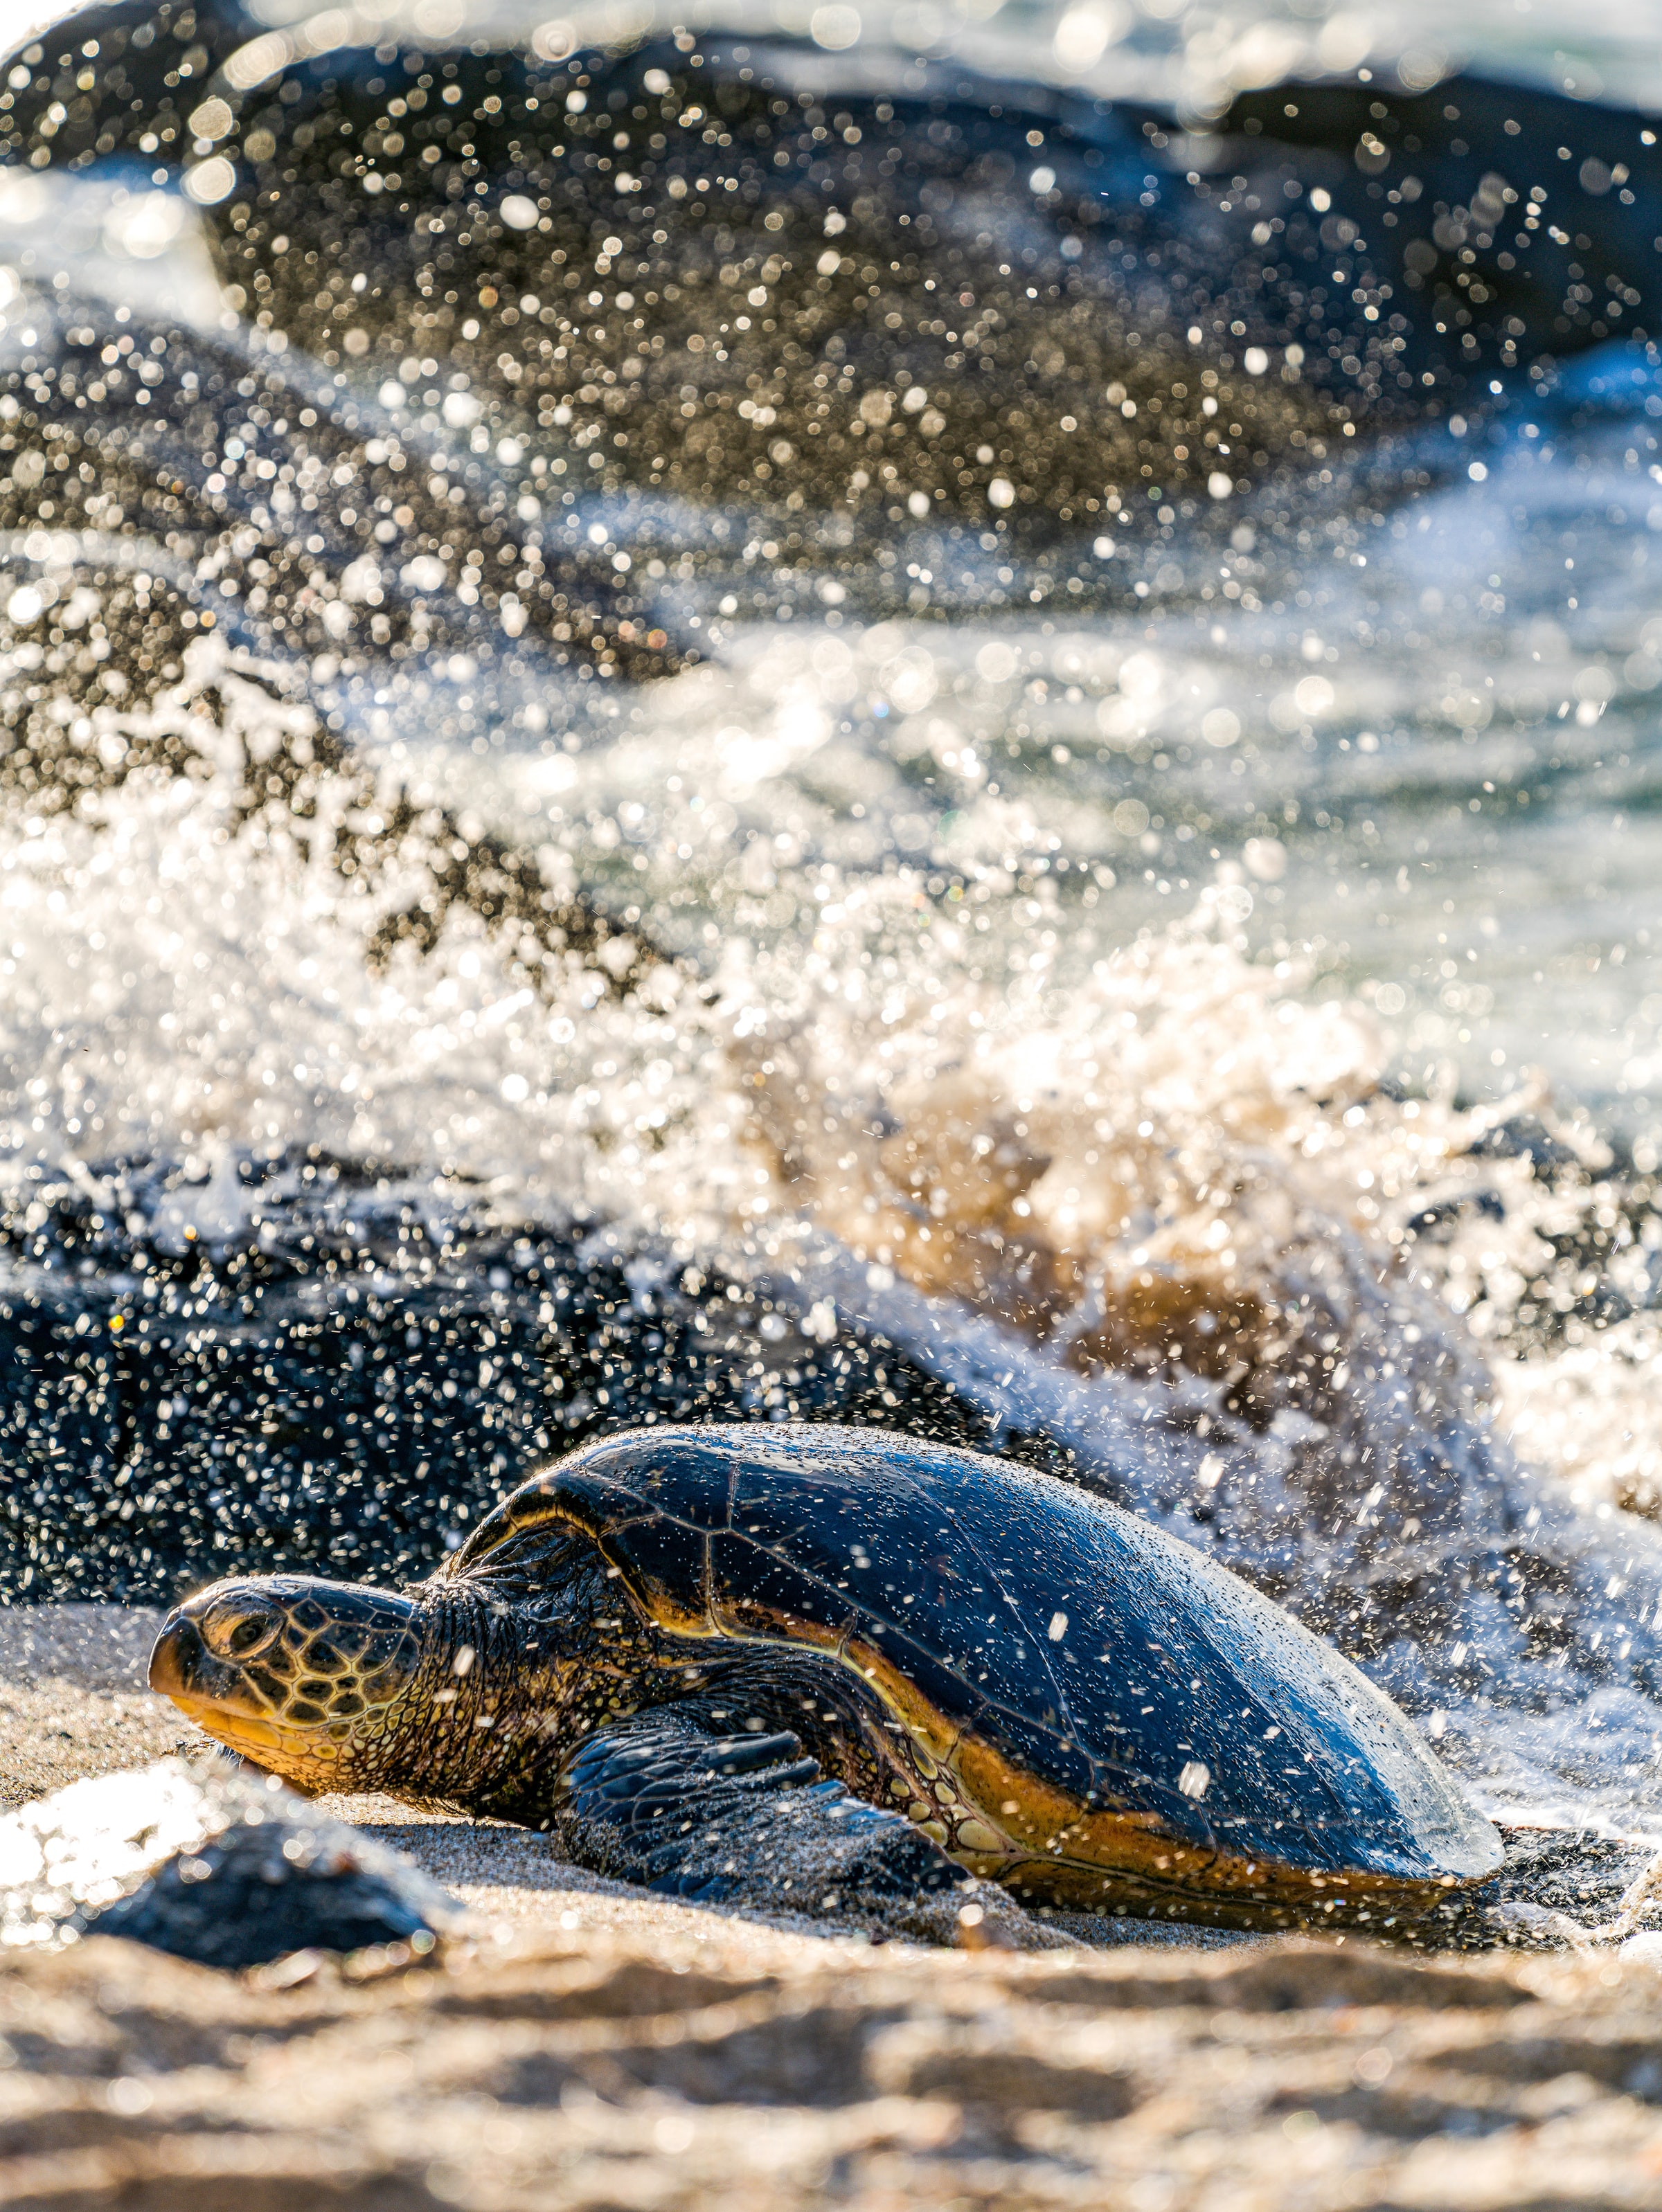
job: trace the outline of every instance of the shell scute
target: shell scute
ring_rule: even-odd
[[[603,1472],[606,1480],[640,1500],[708,1531],[729,1525],[732,1494],[737,1474],[733,1455],[720,1441],[727,1431],[714,1430],[648,1430],[591,1444],[566,1464],[575,1472]]]
[[[905,1722],[914,1725],[943,1752],[964,1734],[978,1730],[984,1718],[985,1702],[964,1676],[939,1654],[882,1622],[861,1620],[847,1641],[851,1661],[863,1668],[874,1664],[886,1679],[886,1698]]]
[[[857,1618],[854,1607],[827,1577],[813,1573],[759,1543],[752,1534],[728,1530],[710,1537],[710,1615],[718,1628],[740,1638],[807,1643],[825,1650],[839,1647]]]
[[[714,1636],[721,1632],[711,1615],[709,1538],[705,1532],[667,1512],[657,1510],[635,1516],[612,1525],[599,1543],[604,1556],[625,1577],[642,1606],[660,1627],[680,1635]]]
[[[831,1584],[861,1624],[855,1635],[871,1639],[890,1655],[906,1653],[904,1664],[934,1684],[940,1710],[961,1725],[966,1715],[981,1710],[990,1686],[1017,1680],[1032,1689],[1032,1663],[1040,1638],[1023,1633],[1008,1593],[996,1574],[965,1540],[958,1516],[913,1475],[911,1451],[901,1449],[895,1466],[875,1462],[864,1434],[861,1453],[837,1448],[848,1431],[815,1431],[800,1472],[788,1462],[785,1470],[799,1478],[782,1485],[776,1462],[744,1470],[734,1482],[733,1506],[734,1533],[795,1562],[814,1562],[819,1583]],[[1040,1729],[1061,1725],[1060,1699],[1042,1693],[1034,1717]]]
[[[642,1503],[608,1485],[586,1480],[575,1468],[535,1478],[511,1494],[477,1524],[459,1551],[438,1571],[439,1581],[537,1573],[545,1540],[576,1529],[595,1540],[615,1521],[645,1510]]]
[[[764,1448],[735,1468],[732,1492],[732,1526],[776,1540],[792,1540],[813,1547],[817,1554],[858,1546],[879,1565],[903,1572],[909,1568],[920,1516],[929,1514],[929,1498],[910,1478],[904,1465],[851,1465],[848,1449],[837,1447],[846,1431],[815,1431],[814,1443],[798,1449]]]
[[[813,1561],[825,1572],[863,1553],[869,1558],[870,1515],[863,1510],[868,1501],[843,1485],[779,1484],[772,1473],[746,1469],[733,1487],[729,1525],[734,1534],[782,1557]]]
[[[1083,1802],[1099,1782],[1093,1759],[1058,1725],[1054,1708],[1041,1701],[1037,1711],[1000,1698],[989,1698],[981,1705],[975,1735],[1011,1766],[1039,1774]]]
[[[508,1559],[533,1559],[537,1538],[545,1532],[577,1529],[599,1544],[633,1522],[648,1523],[667,1510],[676,1519],[705,1529],[726,1526],[732,1457],[703,1445],[702,1431],[645,1431],[598,1441],[529,1480],[480,1522],[441,1574],[446,1578],[498,1572]]]
[[[1295,1826],[1301,1855],[1319,1866],[1352,1864],[1361,1850],[1378,1871],[1413,1875],[1458,1850],[1458,1804],[1385,1700],[1293,1620],[1188,1547],[1126,1515],[1072,1498],[1056,1484],[1034,1483],[1019,1522],[996,1483],[959,1487],[957,1514],[965,1529],[1021,1593],[1023,1616],[1043,1642],[1044,1672],[1057,1684],[1060,1731],[1093,1747],[1105,1787],[1152,1813],[1168,1832],[1207,1847],[1227,1819],[1233,1850],[1282,1856]],[[1036,1559],[1000,1534],[1004,1514],[1021,1534],[1040,1537]],[[1191,1796],[1178,1785],[1184,1768],[1206,1768],[1205,1796]],[[1036,1669],[1017,1725],[1044,1711]]]

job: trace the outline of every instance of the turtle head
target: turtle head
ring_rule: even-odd
[[[192,1720],[235,1752],[307,1792],[367,1790],[381,1787],[407,1760],[424,1638],[422,1607],[416,1599],[368,1588],[300,1577],[234,1577],[210,1585],[168,1613],[149,1661],[149,1685],[174,1700]]]

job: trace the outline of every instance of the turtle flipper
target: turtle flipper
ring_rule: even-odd
[[[723,1737],[696,1709],[668,1705],[617,1723],[588,1738],[565,1771],[562,1801],[550,1824],[551,1832],[577,1864],[692,1901],[740,1904],[815,1915],[837,1911],[906,1928],[910,1907],[965,1885],[968,1878],[930,1839],[899,1814],[870,1805],[826,1778],[793,1734]]]

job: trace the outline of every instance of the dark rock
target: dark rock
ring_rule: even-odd
[[[344,1953],[401,1942],[422,1954],[461,1910],[412,1864],[360,1831],[320,1814],[273,1778],[236,1771],[220,1761],[171,1759],[146,1768],[74,1784],[0,1821],[0,1943],[57,1948],[91,1933],[119,1936],[206,1966],[234,1970],[263,1964],[305,1948]]]

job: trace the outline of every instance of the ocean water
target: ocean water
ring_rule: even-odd
[[[922,9],[896,27],[921,105],[894,126],[927,149],[939,71],[972,66],[951,122],[983,166],[909,198],[875,167],[808,205],[721,190],[720,100],[695,101],[632,16],[542,37],[566,94],[505,167],[407,207],[385,115],[350,267],[303,255],[306,194],[254,141],[343,113],[308,52],[378,104],[508,26],[429,14],[266,32],[301,96],[240,123],[245,181],[181,188],[163,145],[0,170],[0,1195],[7,1350],[3,1584],[10,1594],[164,1594],[244,1559],[405,1572],[432,1562],[542,1452],[631,1419],[820,1415],[932,1427],[1087,1481],[1235,1565],[1350,1653],[1406,1705],[1490,1808],[1653,1836],[1662,1820],[1662,365],[1616,321],[1464,356],[1409,318],[1405,368],[1365,375],[1191,305],[1229,292],[1247,232],[1200,229],[1141,233],[1119,275],[1065,193],[1091,99],[1174,102],[1154,192],[1105,135],[1105,222],[1207,177],[1205,207],[1330,206],[1340,180],[1282,198],[1201,150],[1230,99],[1302,70],[1369,71],[1418,96],[1461,67],[1582,100],[1653,89],[1655,24],[1629,11],[1317,12]],[[650,65],[683,191],[625,245],[592,176],[578,248],[539,243],[536,163],[596,156],[600,92]],[[825,11],[723,18],[726,84],[788,75],[792,128],[874,136],[893,54]],[[1312,222],[1312,252],[1352,253],[1333,313],[1387,330],[1355,246]],[[654,189],[629,103],[606,194]]]

